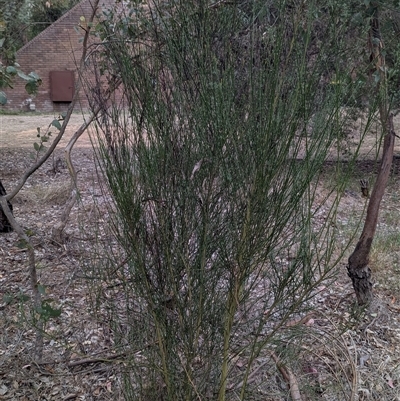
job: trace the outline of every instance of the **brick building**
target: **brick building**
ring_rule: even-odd
[[[8,102],[3,108],[7,110],[18,111],[35,110],[41,112],[61,112],[66,110],[72,98],[76,81],[78,77],[76,71],[79,64],[82,52],[82,39],[85,31],[78,25],[86,23],[81,18],[89,19],[93,11],[93,0],[83,0],[20,49],[16,55],[16,61],[25,73],[33,71],[41,77],[42,83],[39,88],[38,93],[34,96],[27,94],[24,88],[25,82],[20,79],[15,79],[14,88],[6,91]],[[115,1],[111,0],[100,0],[98,13],[107,8]],[[87,101],[82,90],[79,104],[81,108],[87,108]]]

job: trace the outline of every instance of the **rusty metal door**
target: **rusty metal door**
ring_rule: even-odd
[[[50,71],[50,97],[53,102],[71,102],[73,97],[75,84],[74,81],[74,71]]]

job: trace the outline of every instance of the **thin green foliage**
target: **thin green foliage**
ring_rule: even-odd
[[[160,399],[172,400],[257,399],[257,382],[249,380],[258,359],[267,357],[288,320],[304,311],[317,286],[331,278],[341,254],[335,241],[337,233],[330,223],[334,217],[340,193],[333,194],[325,204],[316,204],[319,174],[334,145],[340,140],[347,115],[341,112],[352,84],[333,85],[320,77],[333,72],[327,67],[325,43],[315,41],[315,29],[331,43],[342,43],[335,19],[326,18],[324,27],[315,18],[317,10],[312,3],[242,1],[236,4],[222,2],[213,5],[203,1],[157,1],[143,7],[132,1],[129,13],[115,9],[97,29],[103,40],[104,52],[92,54],[91,65],[102,74],[91,93],[93,105],[102,105],[104,111],[97,125],[97,156],[112,199],[109,210],[115,242],[106,247],[103,258],[93,265],[99,279],[93,285],[107,283],[106,293],[97,292],[97,301],[118,343],[132,349],[125,378],[126,398],[132,400]],[[121,80],[123,88],[111,105],[104,102],[99,84],[116,76]],[[330,218],[316,226],[315,213],[322,208]],[[343,167],[336,187],[340,192],[346,183],[347,175]],[[336,67],[336,77],[344,73],[340,63],[331,53],[330,60]],[[237,369],[235,362],[239,357],[245,361],[242,369]]]

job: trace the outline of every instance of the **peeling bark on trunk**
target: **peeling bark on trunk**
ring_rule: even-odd
[[[368,265],[369,263],[368,257],[373,239],[364,240],[361,238],[352,254],[349,258],[348,262],[348,274],[351,279],[357,298],[358,304],[363,305],[369,304],[373,298],[373,294],[372,290],[373,284],[371,274],[371,270]]]

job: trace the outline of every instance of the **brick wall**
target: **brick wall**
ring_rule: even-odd
[[[50,86],[49,75],[50,71],[60,71],[64,70],[75,71],[75,81],[78,77],[76,71],[80,61],[82,50],[83,29],[77,28],[83,15],[87,21],[92,13],[92,0],[83,0],[54,23],[42,32],[18,51],[15,59],[25,73],[33,71],[39,75],[42,80],[42,84],[39,88],[37,95],[33,96],[27,94],[24,88],[25,84],[21,79],[14,79],[14,89],[5,91],[9,102],[3,108],[15,111],[29,111],[29,98],[34,105],[37,112],[54,112],[58,113],[64,111],[68,108],[69,103],[59,102],[52,102],[50,98]],[[87,109],[87,101],[82,90],[78,107]],[[106,8],[113,0],[100,0],[100,7]]]

